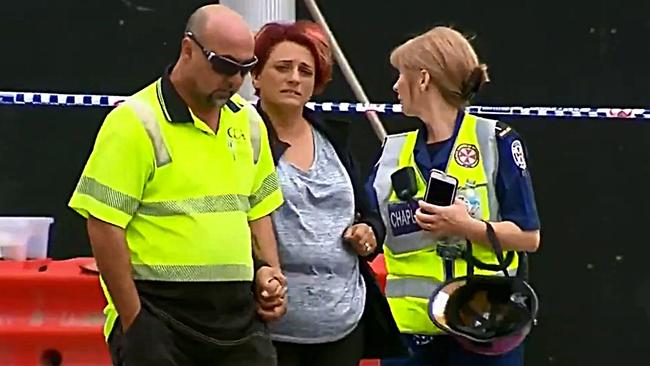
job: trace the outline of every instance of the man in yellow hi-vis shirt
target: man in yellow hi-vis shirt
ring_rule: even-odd
[[[269,214],[283,203],[264,125],[253,107],[236,94],[246,74],[256,63],[252,33],[242,18],[227,7],[211,5],[198,9],[190,18],[182,41],[179,60],[158,79],[135,94],[109,113],[100,129],[93,149],[69,205],[87,219],[88,232],[107,299],[105,335],[109,344],[114,365],[160,366],[175,365],[275,365],[275,354],[263,321],[277,319],[285,310],[286,281],[280,272],[275,240]]]

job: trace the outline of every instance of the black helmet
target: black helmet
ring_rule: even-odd
[[[471,255],[471,243],[468,242],[466,257],[468,264],[468,272],[467,276],[449,280],[432,293],[429,304],[429,316],[434,324],[456,338],[464,348],[475,353],[493,355],[507,353],[522,343],[534,324],[538,309],[538,298],[532,287],[526,282],[527,272],[527,253],[519,253],[519,265],[516,276],[509,276],[507,269],[515,254],[511,252],[504,261],[499,242],[491,225],[487,223],[488,236],[497,254],[499,265],[488,265],[479,261]],[[504,276],[473,275],[473,267],[503,271]]]

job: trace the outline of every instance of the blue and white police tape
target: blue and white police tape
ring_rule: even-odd
[[[604,119],[635,119],[650,120],[650,109],[636,108],[616,108],[612,107],[606,108],[584,107],[535,107],[513,106],[469,106],[466,111],[473,114],[489,116],[545,117],[554,118],[581,118]],[[77,106],[92,107],[113,107],[125,100],[125,96],[98,95],[84,94],[67,94],[40,92],[0,92],[0,104],[11,105]],[[306,107],[321,112],[348,113],[364,113],[372,111],[385,114],[402,113],[402,106],[398,104],[374,104],[335,102],[309,102]]]

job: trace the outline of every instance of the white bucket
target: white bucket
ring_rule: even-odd
[[[49,230],[50,226],[55,220],[51,217],[0,217],[0,258],[22,261],[28,259],[40,259],[47,258],[47,253],[49,237]]]

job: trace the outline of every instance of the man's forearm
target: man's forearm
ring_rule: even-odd
[[[277,247],[277,243],[273,227],[272,221],[270,216],[266,216],[257,220],[249,222],[251,233],[251,237],[253,249],[253,252],[256,258],[265,262],[274,267],[280,267],[280,264]]]
[[[87,223],[88,231],[94,256],[101,275],[106,285],[120,317],[122,324],[128,327],[138,313],[141,305],[131,273],[132,267],[124,230],[90,216]]]
[[[532,252],[536,251],[539,245],[540,237],[539,230],[529,231],[522,231],[515,223],[508,221],[501,222],[490,222],[504,250],[510,250]],[[486,224],[479,220],[473,220],[466,234],[468,239],[473,242],[480,243],[491,246],[486,233]]]

